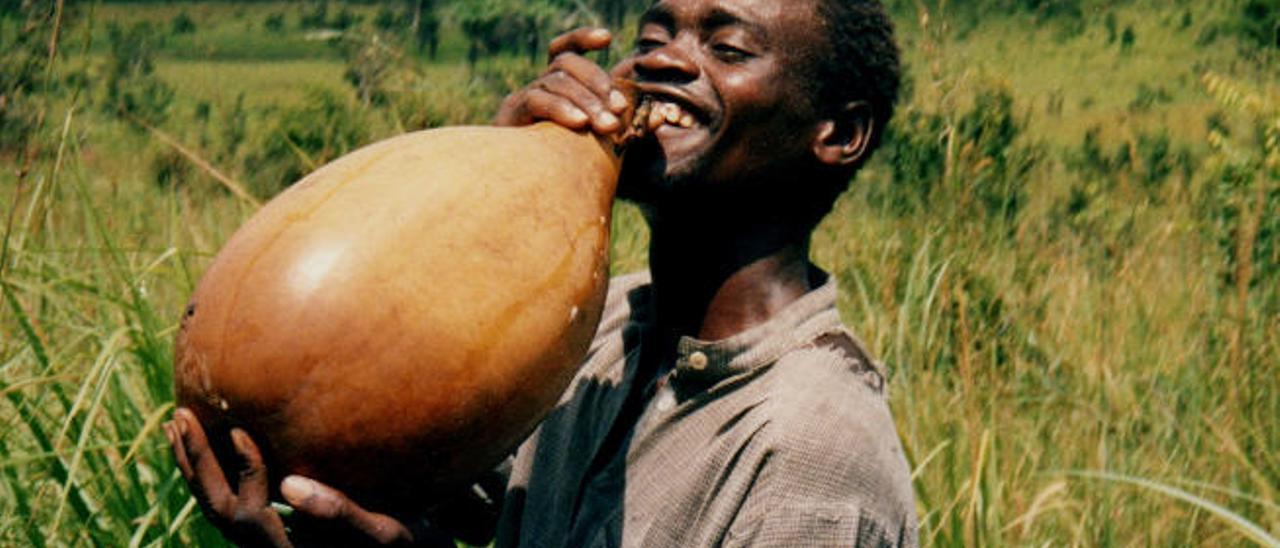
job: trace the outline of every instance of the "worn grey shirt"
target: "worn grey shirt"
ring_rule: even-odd
[[[839,322],[832,280],[803,297],[763,324],[721,341],[679,340],[676,364],[659,364],[649,336],[648,274],[642,273],[613,279],[600,328],[582,369],[556,408],[516,454],[497,534],[497,546],[564,547],[629,546],[660,547],[725,546],[916,546],[917,526],[909,473],[887,404],[883,370]]]

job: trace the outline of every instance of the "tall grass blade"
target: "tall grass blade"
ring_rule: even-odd
[[[1255,523],[1223,506],[1174,486],[1138,477],[1099,471],[1069,471],[1065,475],[1125,484],[1141,487],[1188,503],[1221,519],[1252,541],[1267,548],[1280,548],[1280,539],[1274,536]]]

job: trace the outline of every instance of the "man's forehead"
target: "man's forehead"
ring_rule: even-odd
[[[658,0],[653,2],[642,20],[686,18],[697,20],[731,18],[743,22],[767,26],[810,14],[809,9],[812,5],[811,0]]]

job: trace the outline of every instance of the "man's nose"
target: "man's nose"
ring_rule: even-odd
[[[642,54],[635,59],[634,69],[638,80],[642,81],[657,82],[682,83],[696,80],[700,75],[700,68],[689,52],[688,45],[681,40],[676,39]]]

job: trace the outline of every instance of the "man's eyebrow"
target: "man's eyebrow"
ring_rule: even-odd
[[[648,24],[655,24],[669,29],[674,26],[674,16],[671,12],[669,7],[664,4],[659,3],[646,10],[641,16],[638,22],[638,26],[642,27]]]
[[[702,25],[709,30],[714,30],[719,28],[733,26],[742,27],[751,33],[760,36],[767,34],[765,27],[759,23],[746,19],[739,15],[725,9],[717,7],[712,9],[704,18]]]

